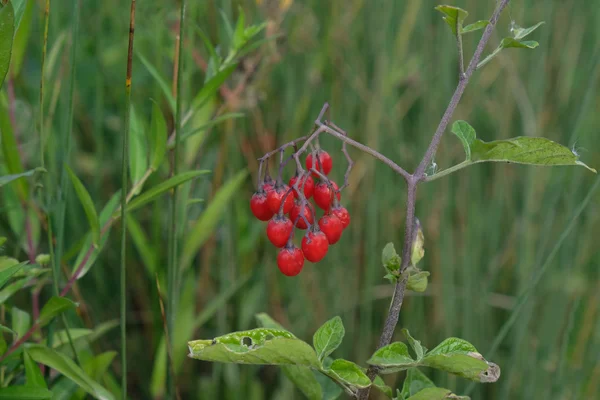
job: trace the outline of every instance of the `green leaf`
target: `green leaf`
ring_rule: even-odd
[[[0,137],[2,150],[4,158],[4,164],[10,174],[17,175],[24,172],[20,156],[20,152],[13,130],[12,125],[8,111],[8,106],[5,101],[0,101]],[[28,199],[29,193],[27,182],[22,180],[17,182],[16,190],[21,201]],[[1,12],[8,7],[6,5],[0,12]]]
[[[8,386],[10,387],[0,388],[0,400],[41,400],[48,399],[52,398],[53,393],[47,389],[25,386]]]
[[[322,400],[323,396],[322,389],[312,369],[304,366],[288,365],[281,366],[283,372],[290,381],[310,400]]]
[[[27,264],[27,262],[23,262],[19,263],[18,260],[4,256],[0,256],[0,289],[3,288],[5,284],[9,281],[12,276],[20,270],[23,266]]]
[[[13,181],[20,179],[20,178],[33,176],[36,172],[45,172],[46,170],[42,168],[36,168],[22,173],[2,176],[0,176],[0,187],[1,187]]]
[[[410,274],[407,283],[407,289],[417,292],[423,292],[427,289],[429,272],[425,271],[420,271],[413,274]]]
[[[30,280],[30,278],[24,278],[11,283],[1,290],[0,291],[0,304],[4,303],[13,295],[25,286]]]
[[[377,350],[367,362],[368,364],[384,368],[383,373],[390,373],[405,370],[418,364],[410,355],[406,344],[401,342],[395,342]]]
[[[167,124],[160,108],[154,101],[152,111],[151,128],[150,128],[152,140],[151,155],[151,167],[153,170],[157,170],[163,162],[166,153],[167,139]]]
[[[12,5],[10,2],[0,9],[0,88],[1,88],[7,73],[9,69],[13,43],[13,38],[15,26],[14,10]]]
[[[323,324],[315,333],[313,337],[313,345],[320,361],[322,362],[324,358],[330,355],[342,342],[345,332],[342,320],[338,315]]]
[[[245,115],[242,113],[227,113],[222,115],[211,120],[207,123],[202,125],[197,128],[194,128],[183,132],[179,140],[182,142],[185,140],[190,138],[195,135],[199,133],[204,132],[209,128],[221,122],[236,118],[240,118]],[[168,148],[170,149],[174,147],[174,141],[170,141],[168,144]]]
[[[496,364],[486,361],[472,344],[462,339],[456,338],[448,338],[425,355],[421,365],[438,369],[472,380],[482,382],[496,382],[500,375],[500,369]]]
[[[29,329],[31,326],[31,316],[26,312],[14,306],[11,311],[11,315],[12,331],[16,332],[18,337],[22,337]]]
[[[107,230],[101,238],[97,247],[92,246],[92,239],[91,234],[88,233],[83,241],[83,245],[76,259],[72,273],[75,273],[76,269],[85,261],[85,263],[77,279],[81,279],[91,269],[108,240],[110,230]],[[100,213],[99,221],[102,226],[106,225],[109,221],[112,215],[119,205],[120,199],[120,191],[117,191],[106,204]]]
[[[146,174],[148,166],[147,145],[145,132],[145,128],[136,111],[133,105],[131,105],[131,111],[129,135],[129,172],[132,184],[135,185],[134,192],[134,195],[138,195],[142,188],[142,185],[136,185],[143,177]]]
[[[100,224],[97,213],[90,195],[84,186],[68,165],[65,164],[68,174],[81,204],[84,210],[90,226],[92,234],[92,239],[95,246],[98,245],[100,238]]]
[[[241,49],[246,42],[245,31],[244,26],[245,28],[245,15],[243,9],[238,6],[239,14],[232,40],[233,44],[234,51]]]
[[[26,375],[26,385],[32,387],[42,388],[47,389],[47,385],[39,367],[32,359],[28,353],[25,350],[23,353],[23,358]]]
[[[377,375],[374,380],[372,384],[375,387],[385,395],[389,398],[393,398],[393,393],[391,387],[387,386],[381,377]]]
[[[467,400],[469,397],[457,396],[455,395],[448,389],[433,387],[435,388],[427,388],[420,391],[414,395],[408,398],[407,400],[440,400],[451,399],[458,400],[462,399]]]
[[[35,2],[30,0],[25,0],[25,4],[23,4],[22,9],[15,13],[17,24],[15,24],[16,30],[14,36],[14,40],[12,49],[12,53],[10,71],[11,76],[15,77],[19,75],[27,44],[31,31],[31,24]]]
[[[170,107],[172,112],[174,112],[176,108],[176,104],[175,99],[172,94],[170,86],[160,73],[139,51],[135,53],[155,80],[159,86],[165,96]]]
[[[481,20],[471,24],[470,24],[462,28],[461,33],[462,34],[468,33],[480,30],[484,28],[488,25],[489,25],[489,21],[487,20]]]
[[[394,244],[390,242],[384,248],[382,252],[382,263],[384,267],[389,273],[393,274],[400,268],[401,264],[401,257],[397,253],[394,247]]]
[[[362,389],[371,386],[371,381],[359,366],[352,362],[342,359],[336,359],[331,365],[327,373],[331,375],[335,379],[340,382],[345,386]]]
[[[40,326],[44,326],[50,322],[54,317],[68,310],[78,307],[78,304],[64,297],[52,296],[48,301],[43,307],[41,311],[37,322]]]
[[[540,44],[536,41],[520,41],[513,38],[504,38],[501,42],[500,47],[503,48],[520,48],[535,49]]]
[[[198,94],[197,94],[192,103],[191,109],[195,111],[199,110],[207,101],[213,97],[219,88],[225,81],[233,72],[236,68],[238,64],[234,64],[216,73],[211,79],[206,82]]]
[[[338,383],[330,377],[320,372],[314,371],[313,372],[316,379],[319,383],[321,387],[322,395],[322,400],[334,400],[338,398],[342,393],[342,389]]]
[[[105,400],[111,400],[115,397],[107,390],[88,376],[76,363],[62,354],[56,351],[40,345],[30,345],[27,350],[32,359],[37,362],[45,365],[55,370],[74,382],[81,388],[95,398]]]
[[[188,342],[191,358],[208,361],[228,363],[251,364],[289,365],[298,365],[316,368],[320,368],[320,363],[313,349],[306,343],[298,339],[290,332],[274,329],[258,328],[251,330],[231,333],[211,340],[197,340]]]
[[[237,194],[240,186],[245,180],[248,172],[244,170],[239,172],[222,186],[217,192],[205,210],[193,226],[183,247],[183,252],[181,260],[181,267],[182,271],[188,268],[201,247],[210,236],[229,205],[229,201]]]
[[[462,120],[458,120],[453,123],[451,130],[460,140],[462,142],[465,152],[466,156],[466,160],[471,161],[471,147],[476,138],[476,133],[474,128],[467,122]]]
[[[514,39],[518,40],[522,39],[530,34],[534,31],[539,27],[545,23],[544,21],[540,22],[535,25],[528,28],[522,28],[515,24],[512,28]]]
[[[0,324],[0,337],[4,337],[3,336],[1,333],[1,332],[5,332],[11,334],[16,338],[18,336],[16,332],[9,328],[5,326]]]
[[[424,234],[420,222],[417,218],[415,225],[417,231],[412,245],[411,254],[411,264],[414,266],[418,264],[425,254],[424,245]]]
[[[457,25],[460,33],[462,26],[464,21],[468,15],[468,12],[463,9],[457,7],[446,5],[440,5],[435,7],[435,11],[436,10],[444,14],[443,19],[448,24],[451,29],[453,34],[456,35],[457,33]]]
[[[150,242],[144,230],[137,220],[133,215],[128,213],[126,217],[127,219],[127,228],[131,236],[133,243],[135,246],[146,269],[149,278],[154,279],[156,274],[158,259],[159,261],[155,248],[150,245]]]
[[[423,357],[426,352],[426,348],[423,348],[425,347],[421,345],[421,342],[413,338],[410,334],[409,330],[405,328],[401,330],[403,331],[402,332],[406,337],[417,358],[415,359],[420,362],[423,358]]]
[[[270,329],[286,330],[285,328],[273,319],[268,314],[264,313],[259,313],[255,315],[258,324],[262,327]]]
[[[435,388],[435,384],[424,374],[420,370],[415,368],[408,369],[406,377],[404,381],[401,394],[404,398],[408,398],[413,395],[424,389],[429,388]]]
[[[129,212],[133,211],[155,200],[166,192],[188,181],[210,172],[209,170],[198,170],[194,171],[189,171],[176,175],[161,183],[147,190],[143,193],[133,199],[128,203],[127,208]]]

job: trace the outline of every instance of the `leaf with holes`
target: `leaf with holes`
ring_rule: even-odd
[[[336,316],[323,324],[315,333],[313,337],[313,345],[320,361],[322,362],[324,358],[330,355],[342,342],[345,332],[344,326],[340,317]]]
[[[188,342],[190,358],[208,361],[229,363],[250,364],[295,365],[305,366],[319,369],[321,365],[312,347],[299,339],[289,332],[275,329],[258,328],[251,330],[231,333],[211,340],[197,340]]]
[[[483,357],[471,343],[459,338],[448,338],[426,354],[421,363],[421,365],[438,369],[472,380],[480,382],[496,382],[500,375],[500,368],[495,364],[487,361]]]
[[[444,14],[443,19],[448,24],[454,35],[458,32],[462,31],[462,26],[464,21],[468,15],[467,11],[458,7],[451,6],[447,5],[440,5],[435,7],[435,11],[436,10]]]

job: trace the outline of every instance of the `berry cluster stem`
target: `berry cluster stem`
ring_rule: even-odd
[[[415,224],[415,213],[417,185],[426,179],[425,170],[434,158],[442,137],[456,109],[469,81],[476,69],[479,61],[486,45],[489,40],[501,13],[511,0],[500,0],[489,21],[484,31],[471,60],[465,72],[460,74],[459,81],[452,97],[440,121],[426,152],[416,170],[413,174],[405,174],[392,168],[399,173],[407,180],[406,221],[400,273],[404,272],[410,263],[412,245],[414,238],[413,231]],[[393,297],[380,339],[378,349],[390,344],[397,324],[404,297],[407,281],[406,277],[396,283]],[[357,398],[361,400],[368,400],[370,387],[359,391]],[[368,377],[373,380],[378,372],[376,367],[370,366],[367,372]],[[461,69],[461,63],[459,59],[459,69]],[[462,54],[458,55],[462,58]]]

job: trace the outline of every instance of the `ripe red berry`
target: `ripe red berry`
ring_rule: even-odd
[[[256,192],[252,197],[250,203],[250,207],[252,212],[256,218],[262,221],[268,221],[274,214],[269,207],[267,203],[267,197],[266,193],[262,192]]]
[[[321,217],[318,223],[321,230],[326,236],[328,240],[329,244],[334,244],[338,242],[341,237],[343,229],[343,224],[336,215],[330,214],[326,214],[322,217]]]
[[[331,213],[338,217],[342,224],[344,229],[347,228],[350,223],[350,218],[351,220],[349,213],[346,208],[345,208],[341,206],[337,206],[339,207],[334,207],[331,211]]]
[[[276,216],[270,220],[268,224],[266,229],[268,238],[271,242],[275,246],[280,248],[286,245],[292,233],[293,225],[290,219],[286,217],[280,217]]]
[[[315,263],[323,259],[326,254],[328,250],[329,244],[327,238],[325,234],[319,230],[314,231],[310,231],[303,237],[301,245],[303,254],[304,254],[305,258],[311,262]]]
[[[289,276],[295,276],[302,270],[304,263],[304,256],[302,252],[298,247],[293,246],[287,247],[287,246],[281,249],[277,257],[277,262],[279,269],[284,275]]]
[[[309,203],[302,205],[298,201],[289,213],[292,223],[295,223],[295,226],[300,229],[308,229],[307,221],[311,226],[314,221],[314,210],[313,206]],[[304,218],[301,217],[304,216]]]
[[[318,150],[317,153],[318,161],[316,161],[315,169],[325,175],[328,175],[332,168],[332,159],[330,155],[326,151],[322,150]],[[311,152],[307,157],[305,165],[308,170],[311,170],[313,167],[313,156]],[[314,178],[319,178],[319,174],[313,173]]]
[[[292,193],[286,196],[287,191],[288,193],[289,187],[284,184],[283,185],[277,186],[267,194],[267,202],[270,209],[273,213],[278,213],[283,199],[285,196],[285,201],[283,209],[284,214],[288,213],[292,208],[294,204],[293,197]]]
[[[266,183],[263,183],[262,187],[261,187],[264,192],[268,194],[268,193],[274,189],[274,184],[265,182]]]
[[[315,203],[323,210],[328,210],[333,202],[333,192],[339,190],[338,187],[334,181],[330,180],[332,186],[334,191],[331,190],[327,183],[323,182],[319,182],[315,187],[313,195]],[[338,202],[341,197],[338,191],[337,196]]]
[[[312,197],[314,189],[314,181],[312,177],[308,176],[307,178],[303,178],[298,184],[298,186],[301,190],[304,186],[303,192],[307,200]],[[289,187],[293,188],[294,183],[300,178],[296,175],[290,179],[289,183]],[[298,199],[298,192],[294,189],[294,197]]]

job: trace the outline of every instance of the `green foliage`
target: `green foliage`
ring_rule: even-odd
[[[404,380],[401,393],[402,398],[406,399],[416,394],[424,389],[430,388],[434,388],[435,384],[424,374],[417,368],[411,368],[407,370],[406,378]]]
[[[15,26],[15,21],[14,10],[11,2],[9,2],[0,9],[0,88],[1,88],[7,73],[9,69],[13,44],[13,37]]]
[[[44,172],[46,171],[40,168],[36,168],[22,173],[10,175],[0,176],[0,187],[10,183],[11,182],[19,179],[25,177],[29,177],[33,176],[36,172]]]
[[[440,5],[435,7],[436,10],[444,14],[443,18],[450,28],[453,34],[457,35],[458,33],[462,32],[463,28],[463,21],[468,17],[468,12],[458,7],[446,5]]]
[[[369,387],[371,384],[370,380],[359,366],[352,362],[342,359],[335,359],[332,363],[326,373],[332,376],[348,391],[355,394],[356,388],[360,389]]]
[[[66,298],[62,297],[53,296],[43,307],[40,313],[37,323],[39,326],[43,326],[47,324],[56,316],[68,310],[78,307],[78,304]]]
[[[96,248],[100,240],[100,224],[98,216],[91,197],[85,187],[68,165],[64,165],[68,173],[78,198],[84,210],[90,226],[92,235],[92,242]]]
[[[345,332],[341,317],[336,316],[323,324],[315,333],[313,337],[313,345],[318,357],[321,362],[332,353],[335,349],[339,347],[342,342]]]
[[[43,388],[33,387],[27,386],[13,386],[2,388],[0,388],[0,399],[13,400],[43,400],[52,398],[53,394],[52,392]]]
[[[544,23],[543,21],[531,27],[524,29],[513,23],[511,30],[514,35],[511,37],[503,38],[500,44],[493,52],[478,63],[477,67],[478,69],[482,67],[490,61],[502,50],[506,48],[514,48],[535,49],[540,44],[536,41],[523,41],[522,39],[529,35]]]
[[[27,262],[23,262],[19,263],[18,260],[4,256],[0,256],[0,289],[2,289],[6,283],[10,280],[12,276],[20,270]]]
[[[164,159],[166,153],[167,139],[167,127],[166,122],[158,104],[153,102],[151,125],[150,129],[152,141],[151,152],[151,161],[150,165],[153,170],[157,170],[161,165]]]

